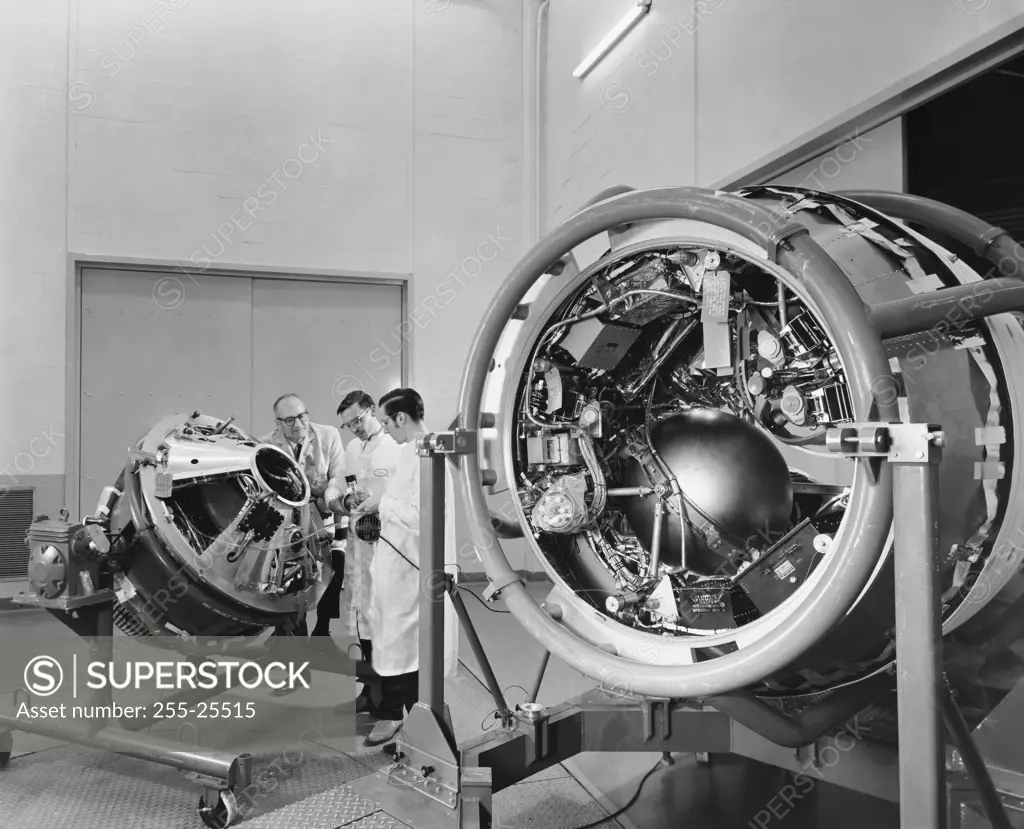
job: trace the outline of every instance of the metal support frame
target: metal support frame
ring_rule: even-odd
[[[947,789],[945,722],[965,761],[993,827],[1009,829],[1009,823],[990,776],[951,693],[943,670],[938,497],[938,466],[945,437],[939,425],[912,423],[863,423],[831,430],[826,438],[829,450],[876,465],[885,459],[893,468],[897,686],[901,826],[905,829],[924,827],[949,829],[951,801]]]
[[[476,433],[459,429],[421,439],[421,563],[424,587],[421,600],[421,698],[407,719],[388,778],[406,783],[395,808],[408,815],[410,789],[434,801],[427,811],[430,826],[484,829],[491,826],[491,799],[495,793],[582,752],[638,751],[710,754],[733,750],[732,718],[701,702],[646,698],[598,689],[547,710],[534,702],[551,654],[545,652],[527,703],[510,712],[451,576],[437,577],[444,567],[444,459],[476,451]],[[829,431],[826,445],[834,453],[857,459],[876,477],[883,462],[893,464],[898,686],[899,745],[913,748],[899,754],[901,825],[905,829],[950,829],[944,719],[995,829],[1008,829],[1009,823],[992,780],[946,683],[942,660],[941,603],[938,562],[938,469],[944,438],[939,425],[865,422]],[[456,746],[443,693],[443,597],[448,591],[500,712],[501,727]],[[381,780],[367,780],[363,787],[381,797],[389,797]],[[501,590],[493,584],[484,596],[492,600]]]

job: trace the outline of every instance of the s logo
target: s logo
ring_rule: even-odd
[[[389,473],[387,469],[374,469],[374,476],[382,478],[387,477]]]

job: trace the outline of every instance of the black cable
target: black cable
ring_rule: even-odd
[[[421,569],[408,559],[396,546],[380,533],[378,528],[371,529],[367,528],[364,532],[365,537],[360,539],[369,543],[373,537],[386,543],[408,563],[418,571]],[[511,615],[511,611],[505,610],[498,610],[490,607],[481,597],[469,590],[460,586],[456,585],[456,590],[463,591],[470,595],[484,606],[489,611],[495,613]],[[460,574],[463,572],[461,566],[457,564],[446,564],[445,567],[453,567],[457,568]],[[357,528],[357,535],[359,535],[359,529],[363,528]],[[368,525],[373,522],[367,522]]]
[[[613,813],[608,814],[594,821],[575,828],[573,829],[593,829],[608,821],[614,820],[621,816],[637,802],[648,779],[663,766],[664,760],[660,759],[642,778],[638,787],[631,799],[622,807]],[[572,776],[568,769],[564,769]]]
[[[463,660],[460,657],[457,662],[479,683],[484,690],[490,693],[490,689],[487,685],[473,670],[469,668]]]

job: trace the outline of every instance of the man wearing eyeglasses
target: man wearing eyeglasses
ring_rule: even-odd
[[[329,507],[336,512],[350,513],[367,500],[378,502],[399,463],[400,448],[377,419],[374,399],[362,391],[354,391],[345,396],[338,408],[342,428],[348,430],[355,438],[345,447],[344,464],[348,474],[356,479],[354,487],[342,497],[329,501]],[[360,540],[350,528],[346,550],[341,613],[348,635],[359,638],[365,667],[371,664],[373,634],[367,620],[370,597],[369,570],[375,545]],[[357,712],[373,713],[371,686],[374,678],[365,674],[364,688],[357,703]]]
[[[297,395],[290,393],[282,396],[275,401],[273,409],[277,426],[274,432],[263,440],[291,454],[303,469],[310,483],[313,498],[322,516],[327,517],[330,513],[329,502],[344,495],[346,487],[344,480],[345,469],[341,435],[336,427],[311,422],[305,404]]]
[[[310,484],[312,499],[323,518],[333,520],[329,503],[343,495],[346,487],[344,479],[345,472],[342,442],[339,430],[335,427],[311,422],[304,402],[296,394],[290,393],[277,398],[273,407],[276,423],[276,429],[262,440],[290,454],[304,471]],[[296,636],[308,637],[308,627],[303,617],[291,633]],[[330,580],[330,573],[324,572],[324,588]]]

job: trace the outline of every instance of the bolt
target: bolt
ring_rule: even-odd
[[[917,458],[922,459],[926,456],[925,455],[923,452],[917,452],[916,455]]]

